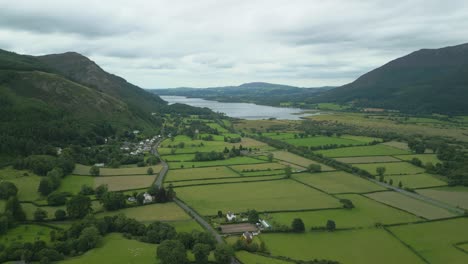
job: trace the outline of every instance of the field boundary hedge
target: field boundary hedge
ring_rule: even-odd
[[[405,242],[402,240],[397,236],[390,230],[384,226],[383,229],[389,234],[396,239],[402,244],[416,255],[424,262],[428,264],[430,264],[430,262],[425,258],[417,251],[410,245]]]

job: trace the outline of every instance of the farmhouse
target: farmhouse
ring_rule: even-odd
[[[146,192],[143,194],[144,198],[143,202],[144,204],[153,202],[153,196],[152,196],[148,193]]]
[[[242,234],[242,239],[243,239],[250,243],[253,239],[253,233],[247,231]]]
[[[233,213],[229,211],[226,215],[226,217],[229,222],[232,221],[236,220],[237,216]]]

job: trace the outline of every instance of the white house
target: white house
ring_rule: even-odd
[[[260,222],[263,228],[268,229],[271,227],[265,220],[261,220],[258,222]]]
[[[149,194],[146,192],[142,195],[144,196],[143,204],[149,203],[153,202],[153,197]]]
[[[230,221],[234,221],[237,217],[235,214],[229,211],[226,215],[227,220]]]

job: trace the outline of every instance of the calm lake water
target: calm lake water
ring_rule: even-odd
[[[197,107],[206,107],[216,112],[224,113],[228,116],[238,118],[253,120],[257,120],[273,118],[287,120],[297,120],[302,119],[299,117],[321,114],[319,113],[307,113],[306,115],[302,109],[294,108],[285,108],[259,105],[248,103],[230,103],[206,100],[199,98],[189,98],[181,96],[159,96],[170,104],[179,103],[185,104]]]

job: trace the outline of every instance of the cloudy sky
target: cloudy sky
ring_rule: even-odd
[[[254,81],[261,81],[309,87],[346,84],[364,73],[393,59],[422,48],[435,48],[459,44],[468,42],[468,0],[401,0],[397,1],[333,0],[264,0],[211,0],[128,1],[110,0],[92,1],[0,0],[0,48],[20,53],[37,55],[75,51],[91,58],[106,70],[121,76],[133,83],[146,88],[159,88],[185,86],[198,87],[233,85]]]

